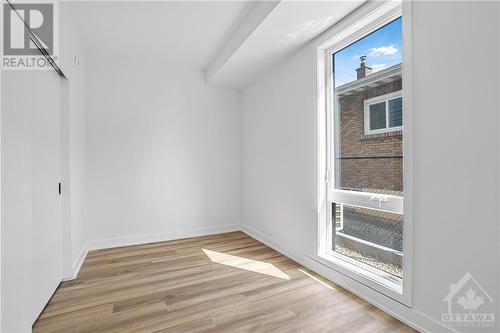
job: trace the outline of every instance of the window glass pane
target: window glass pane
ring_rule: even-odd
[[[399,98],[393,99],[388,101],[389,113],[389,127],[398,127],[402,126],[402,99],[400,96]]]
[[[382,129],[386,128],[386,105],[385,101],[380,103],[370,105],[369,108],[370,117],[369,115],[370,122],[370,126],[369,129],[372,130]]]
[[[368,193],[367,197],[372,197],[377,201],[377,195],[403,195],[403,131],[375,131],[395,127],[402,127],[402,98],[395,98],[388,100],[384,96],[402,91],[401,17],[332,55],[334,80],[334,93],[331,143],[334,190],[343,190],[343,204],[332,203],[332,243],[330,249],[335,253],[372,266],[384,272],[392,279],[402,278],[402,269],[403,215],[360,206],[353,198],[361,192]],[[365,101],[380,97],[380,102],[368,105],[368,124],[365,123]],[[364,133],[366,128],[375,132]]]
[[[402,215],[375,210],[333,203],[332,205],[334,225],[333,232],[333,250],[348,257],[372,266],[397,277],[402,277],[402,251],[403,219]]]
[[[388,194],[401,196],[403,189],[403,140],[402,131],[393,135],[365,133],[365,101],[374,98],[402,91],[401,50],[401,17],[378,30],[332,55],[335,87],[335,98],[334,105],[332,143],[333,147],[332,164],[334,171],[334,184],[336,189]],[[389,125],[397,126],[402,122],[401,112],[402,98],[397,98],[387,103],[392,111],[388,113],[390,119],[386,119],[386,101],[369,105],[369,123],[367,127],[372,130],[385,128]],[[384,69],[375,65],[381,60],[387,65]],[[347,72],[354,79],[345,82]],[[367,54],[359,60],[355,61],[360,54]],[[371,80],[369,85],[365,84],[367,76]]]

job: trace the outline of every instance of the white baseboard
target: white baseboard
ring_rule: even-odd
[[[255,229],[247,225],[241,225],[241,231],[297,262],[299,264],[328,279],[380,309],[417,330],[421,332],[457,332],[457,331],[444,327],[436,320],[418,311],[404,305],[388,297],[387,297],[347,276],[340,273],[324,265],[310,257],[284,246],[278,242]]]
[[[89,241],[87,245],[88,250],[95,250],[119,247],[125,246],[138,245],[159,242],[194,237],[204,236],[216,234],[237,231],[241,230],[239,224],[232,224],[228,225],[224,225],[202,228],[191,229],[168,232],[151,234],[147,234],[114,238]]]
[[[137,235],[138,236],[130,236],[106,239],[90,241],[85,244],[77,259],[73,264],[73,276],[68,278],[63,279],[63,281],[75,280],[89,251],[94,250],[106,249],[118,247],[147,244],[157,242],[173,240],[194,237],[205,236],[236,231],[241,231],[239,224],[231,224],[204,228],[200,228],[177,231],[161,233]]]
[[[85,243],[78,257],[75,261],[72,266],[73,272],[73,274],[71,278],[64,279],[64,281],[66,281],[76,279],[77,276],[86,257],[88,253],[88,247]]]

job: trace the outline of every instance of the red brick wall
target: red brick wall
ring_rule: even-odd
[[[402,142],[402,131],[368,135],[364,135],[364,100],[401,90],[402,86],[401,79],[393,82],[344,96],[339,99],[340,113],[340,160],[336,160],[340,165],[340,183],[342,188],[365,190],[372,189],[376,192],[400,192],[403,188],[402,181],[403,177]]]

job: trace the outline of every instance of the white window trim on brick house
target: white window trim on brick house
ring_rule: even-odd
[[[364,131],[365,135],[391,132],[403,130],[403,126],[389,127],[389,109],[388,104],[390,100],[392,100],[403,97],[402,90],[383,95],[368,99],[364,101]],[[371,105],[380,103],[385,101],[385,111],[386,127],[381,129],[371,130],[370,127],[370,115],[369,108]]]

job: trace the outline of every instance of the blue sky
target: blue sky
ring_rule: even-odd
[[[335,86],[337,86],[356,80],[356,73],[355,69],[359,67],[360,61],[359,57],[366,54],[368,64],[375,71],[383,69],[402,62],[402,52],[401,48],[402,42],[401,34],[402,28],[401,24],[402,20],[399,18],[349,46],[334,54],[334,64]]]

